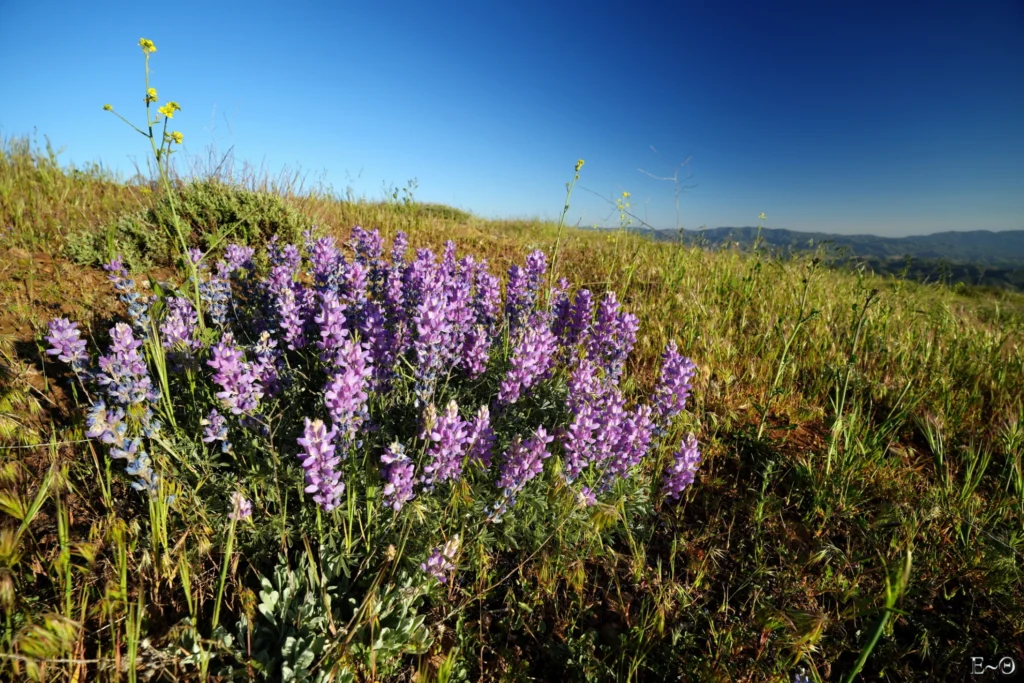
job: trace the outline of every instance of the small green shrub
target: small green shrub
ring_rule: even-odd
[[[268,193],[252,191],[228,185],[216,180],[203,180],[187,184],[175,197],[175,208],[179,218],[185,226],[184,230],[190,246],[201,246],[207,249],[232,241],[254,246],[263,244],[273,235],[279,235],[284,242],[299,242],[302,232],[309,227],[309,221],[287,206],[280,196]],[[155,222],[162,226],[173,227],[173,215],[169,201],[165,198],[156,205],[152,213]]]
[[[262,246],[275,234],[289,242],[298,242],[310,222],[285,204],[279,196],[233,187],[211,179],[191,183],[178,190],[174,205],[189,246],[206,250],[232,242]],[[127,214],[99,229],[82,229],[68,235],[65,246],[66,254],[78,264],[97,266],[108,262],[119,255],[126,267],[133,271],[173,265],[176,257],[172,242],[174,214],[169,200],[164,196],[152,209]]]
[[[153,223],[150,211],[137,211],[122,217],[100,229],[83,229],[68,235],[65,245],[65,251],[69,258],[81,265],[99,266],[120,255],[122,262],[132,271],[147,269],[157,265],[168,265],[173,257],[170,234],[167,229]]]
[[[441,204],[423,204],[418,206],[419,212],[425,217],[436,218],[458,222],[467,222],[473,217],[470,213],[456,208]]]

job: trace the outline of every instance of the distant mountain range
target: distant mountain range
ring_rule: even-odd
[[[852,262],[863,262],[878,273],[903,274],[910,279],[920,281],[944,281],[950,284],[961,282],[968,285],[993,287],[1024,292],[1024,230],[996,232],[988,231],[945,232],[922,236],[892,238],[869,235],[842,235],[793,231],[784,229],[760,228],[762,248],[779,256],[789,256],[823,247],[829,257],[839,265]],[[720,228],[687,231],[640,229],[635,231],[654,239],[665,241],[679,241],[681,233],[683,243],[703,245],[712,248],[735,243],[743,250],[752,247],[758,235],[758,227],[718,227]]]
[[[903,258],[908,255],[914,259],[944,260],[950,263],[972,263],[982,265],[1024,265],[1024,230],[996,232],[984,231],[946,232],[928,235],[893,238],[870,235],[844,235],[803,232],[771,228],[761,228],[761,239],[764,245],[784,252],[808,250],[824,244],[832,254],[842,251],[858,257],[885,259]],[[684,243],[718,246],[728,242],[736,242],[742,247],[752,246],[758,234],[758,227],[720,227],[682,232]],[[674,241],[679,239],[679,233],[673,230],[644,230],[648,235],[657,239]]]

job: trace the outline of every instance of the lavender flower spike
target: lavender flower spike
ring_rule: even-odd
[[[306,417],[304,435],[297,440],[299,445],[303,447],[305,453],[298,455],[302,460],[306,483],[305,492],[315,494],[312,499],[327,512],[339,506],[341,495],[344,491],[344,483],[340,481],[340,473],[335,469],[340,459],[334,455],[335,448],[333,441],[338,432],[338,427],[333,427],[328,431],[321,420],[311,421]]]
[[[230,520],[239,521],[251,517],[252,513],[252,505],[250,501],[244,497],[242,493],[236,491],[232,493],[231,497],[232,507],[232,512],[228,514]]]
[[[530,320],[526,329],[517,342],[514,348],[511,365],[499,390],[498,401],[502,404],[513,404],[519,399],[521,391],[529,388],[546,375],[554,360],[556,341],[543,315],[535,314]]]
[[[692,484],[702,459],[696,439],[693,434],[689,434],[682,442],[679,450],[675,453],[673,462],[665,471],[663,483],[663,490],[667,499],[672,500],[677,500],[688,486]]]
[[[422,571],[435,578],[442,584],[447,582],[447,575],[452,572],[455,568],[453,561],[460,547],[460,536],[456,534],[443,546],[434,549],[426,561],[420,565]]]
[[[381,456],[381,460],[385,466],[382,475],[385,482],[383,493],[384,502],[397,513],[408,502],[414,498],[413,486],[414,480],[414,465],[409,457],[405,453],[405,447],[396,441]]]
[[[85,352],[86,341],[80,338],[80,331],[77,323],[71,322],[65,318],[58,318],[50,321],[49,326],[49,335],[45,338],[52,346],[45,352],[49,355],[56,355],[59,360],[70,364],[76,374],[84,371],[84,363],[88,360]]]
[[[431,442],[426,451],[431,460],[423,469],[423,482],[428,488],[450,479],[456,480],[460,477],[462,469],[462,459],[468,440],[467,430],[468,424],[459,417],[457,402],[451,401],[444,412],[431,421],[428,417],[427,436]]]
[[[673,339],[667,345],[662,357],[662,365],[659,382],[655,390],[652,403],[660,424],[663,428],[671,419],[684,410],[692,387],[692,379],[696,369],[695,364],[688,358],[682,357],[678,352],[676,343]]]
[[[543,426],[538,426],[533,436],[522,442],[517,435],[513,442],[505,462],[502,466],[498,486],[503,489],[503,496],[492,515],[496,519],[509,507],[515,504],[515,498],[528,482],[543,471],[543,460],[551,456],[546,446],[554,440],[554,436],[549,436]]]

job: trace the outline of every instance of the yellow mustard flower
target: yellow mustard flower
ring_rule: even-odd
[[[576,164],[575,169],[576,172],[578,173],[581,168],[582,168],[584,164],[584,160],[583,159],[579,159]]]
[[[154,103],[158,100],[157,94],[157,90],[151,87],[147,89],[146,96],[144,100],[145,104]]]
[[[762,212],[759,216],[759,220],[766,220],[766,216],[765,213]]]
[[[174,101],[170,101],[158,109],[158,112],[163,115],[168,119],[172,119],[175,112],[180,110],[182,108]]]
[[[171,139],[178,144],[182,144],[183,138],[183,133],[176,131],[172,131],[170,134]]]
[[[631,196],[629,192],[625,191],[621,194],[623,198],[627,198]]]
[[[103,110],[108,111],[112,111],[113,109],[112,105],[108,104],[104,104],[103,106]]]
[[[156,48],[153,42],[149,39],[141,38],[138,44],[142,49],[144,53],[148,54],[156,51]]]

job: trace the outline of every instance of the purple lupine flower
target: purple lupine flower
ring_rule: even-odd
[[[531,309],[532,301],[528,287],[528,276],[526,270],[517,264],[513,264],[509,269],[505,300],[505,313],[510,330],[516,330],[525,320]]]
[[[365,305],[363,318],[359,330],[364,345],[369,351],[371,364],[373,368],[373,388],[382,391],[387,389],[393,376],[396,356],[395,351],[395,336],[393,332],[388,326],[380,305],[376,302],[370,301]]]
[[[221,452],[227,453],[231,452],[232,445],[228,439],[228,429],[226,419],[216,409],[212,409],[208,416],[199,421],[204,427],[202,442],[210,444],[218,441],[221,442]]]
[[[300,252],[297,246],[293,244],[288,244],[283,247],[279,253],[280,265],[284,265],[293,271],[297,270],[300,266],[302,260]]]
[[[426,437],[430,442],[425,451],[430,460],[424,467],[421,481],[428,490],[438,484],[448,480],[457,480],[461,476],[463,456],[468,442],[468,423],[460,418],[456,401],[451,401],[444,412],[434,417],[432,410],[433,406],[428,407],[428,416],[426,420]]]
[[[438,288],[436,280],[425,285],[413,321],[417,333],[414,345],[417,359],[416,376],[417,383],[416,392],[420,401],[427,402],[432,392],[443,361],[441,349],[448,332],[448,324],[445,318],[445,294]]]
[[[131,327],[123,323],[118,323],[111,330],[111,346],[108,354],[100,357],[97,361],[102,372],[96,375],[96,382],[106,389],[108,396],[123,406],[155,401],[159,399],[159,392],[153,387],[144,358],[139,352],[142,341],[135,339]]]
[[[561,342],[565,336],[565,332],[568,327],[572,306],[572,302],[568,292],[569,282],[564,278],[560,278],[551,294],[552,331],[559,340]]]
[[[523,389],[528,389],[545,376],[553,364],[555,348],[555,338],[543,315],[535,314],[531,318],[525,330],[519,337],[514,348],[510,367],[499,389],[498,399],[499,403],[508,405],[517,402]]]
[[[474,292],[472,307],[476,315],[476,323],[483,326],[489,332],[493,330],[497,324],[501,309],[500,279],[489,272],[486,259],[477,263],[473,272]]]
[[[618,443],[610,458],[605,475],[606,481],[615,477],[627,478],[633,468],[639,464],[647,453],[653,434],[654,426],[651,407],[647,405],[640,405],[635,408],[631,414],[627,414],[621,423]]]
[[[370,354],[360,342],[350,338],[344,341],[337,355],[337,369],[328,382],[325,388],[325,402],[332,421],[332,426],[339,431],[343,451],[354,442],[356,435],[368,416],[367,401],[367,380],[373,372],[369,362]]]
[[[528,320],[537,303],[537,298],[547,266],[546,257],[543,251],[536,250],[527,256],[525,268],[514,264],[508,271],[508,282],[506,290],[506,314],[509,324],[509,329],[514,331]]]
[[[596,505],[597,503],[596,493],[589,487],[583,486],[577,494],[577,498],[581,505],[588,507]]]
[[[572,348],[588,336],[593,316],[593,303],[592,294],[589,290],[583,289],[578,291],[572,305],[569,310],[565,326],[560,337],[560,342],[564,348]]]
[[[369,290],[375,296],[380,296],[385,282],[387,270],[382,257],[384,248],[383,241],[377,228],[367,231],[357,225],[353,230],[351,242],[355,252],[355,260],[366,268]]]
[[[509,451],[500,469],[500,476],[497,484],[503,491],[501,499],[492,514],[492,519],[497,519],[510,507],[515,505],[516,496],[521,492],[527,483],[543,471],[543,460],[552,456],[546,446],[554,440],[554,436],[549,436],[543,426],[538,426],[533,435],[524,441],[518,435],[514,438]]]
[[[420,565],[422,571],[435,578],[442,584],[447,582],[448,576],[455,568],[453,562],[460,548],[460,536],[456,534],[443,545],[434,549],[425,562]]]
[[[392,254],[392,265],[388,268],[381,298],[381,307],[388,331],[392,359],[402,355],[408,350],[409,338],[409,317],[406,309],[404,253],[407,247],[407,239],[404,233],[398,233],[395,238]],[[380,369],[381,377],[390,379],[392,372],[392,361]]]
[[[311,268],[316,288],[320,293],[326,290],[337,291],[342,270],[345,264],[343,257],[335,245],[334,239],[328,235],[317,240],[312,246],[310,256]]]
[[[469,435],[467,439],[468,453],[469,462],[478,462],[485,468],[490,468],[492,461],[496,437],[491,424],[488,406],[486,404],[481,406],[478,412],[470,424],[469,429]]]
[[[595,322],[591,331],[588,354],[605,369],[608,382],[615,384],[624,366],[626,358],[635,344],[639,323],[638,319],[635,315],[621,310],[614,292],[607,292],[599,304]]]
[[[111,274],[107,277],[120,294],[119,299],[127,305],[128,313],[136,330],[144,334],[148,331],[150,321],[149,314],[150,299],[136,291],[135,282],[130,277],[119,256],[109,263],[102,267]]]
[[[226,325],[231,301],[232,293],[226,267],[222,261],[218,266],[219,274],[213,275],[207,280],[199,285],[200,298],[215,325],[221,327]]]
[[[682,357],[678,352],[676,342],[672,339],[667,345],[662,356],[662,365],[658,384],[655,389],[653,403],[659,426],[663,428],[677,415],[684,410],[692,387],[692,379],[696,370],[695,364],[688,358]]]
[[[255,253],[255,249],[247,246],[231,243],[226,248],[224,257],[229,275],[239,270],[246,270],[251,271],[255,269],[255,265],[253,260]]]
[[[280,290],[277,299],[277,311],[283,339],[290,350],[302,349],[306,344],[303,313],[301,301],[296,292],[296,287],[290,286]]]
[[[382,492],[385,504],[397,512],[408,502],[414,498],[413,486],[415,479],[413,461],[406,455],[404,446],[395,441],[381,456],[381,460],[384,465],[382,475],[385,485]]]
[[[257,342],[251,347],[255,356],[252,366],[252,371],[260,384],[263,388],[265,397],[272,398],[278,394],[282,387],[279,364],[282,354],[280,350],[276,348],[277,344],[268,331],[262,331]]]
[[[679,450],[675,453],[673,461],[665,470],[663,482],[663,491],[668,500],[677,500],[685,489],[693,483],[697,471],[702,460],[697,441],[692,433],[682,440]]]
[[[92,406],[86,418],[87,431],[86,437],[97,439],[106,444],[122,444],[127,434],[127,424],[125,420],[125,412],[123,408],[108,408],[103,400],[99,399]]]
[[[141,491],[145,490],[154,494],[158,489],[159,480],[152,468],[152,464],[148,454],[145,450],[140,439],[130,439],[122,445],[111,446],[110,457],[114,459],[122,459],[126,461],[126,473],[137,479],[130,485],[136,490]]]
[[[444,343],[444,361],[446,365],[459,363],[462,359],[467,335],[474,326],[476,316],[472,306],[472,273],[475,265],[472,257],[467,256],[453,266],[454,270],[450,275],[446,271],[444,288],[446,303],[445,317],[447,321],[446,337]]]
[[[357,261],[346,264],[339,290],[340,298],[345,303],[352,313],[349,317],[354,317],[353,324],[358,324],[363,309],[368,299],[368,272],[367,267]]]
[[[392,264],[398,265],[404,263],[407,250],[409,245],[409,240],[407,234],[402,231],[398,231],[395,235],[391,252],[391,256]]]
[[[482,375],[487,366],[492,338],[483,325],[477,325],[466,333],[460,359],[459,366],[465,371],[469,378],[474,379]]]
[[[339,431],[335,425],[329,431],[321,420],[311,421],[305,417],[304,435],[297,440],[304,452],[299,454],[305,474],[305,493],[314,493],[313,500],[327,512],[338,506],[345,487],[336,468],[341,459],[334,454],[335,446],[333,441]]]
[[[624,422],[627,418],[624,408],[624,399],[617,387],[604,385],[597,381],[590,364],[584,360],[574,372],[570,380],[570,396],[568,401],[572,416],[570,423],[562,435],[565,457],[564,475],[567,481],[572,481],[590,465],[602,466],[616,454],[623,439]],[[648,424],[644,422],[635,426],[640,427]]]
[[[56,355],[58,359],[71,365],[73,371],[77,374],[84,371],[84,365],[89,358],[85,352],[87,342],[79,337],[81,333],[76,322],[72,322],[65,318],[58,318],[50,321],[48,326],[50,334],[45,338],[52,346],[45,352],[49,355]]]
[[[345,304],[341,303],[336,292],[329,289],[319,291],[320,309],[314,320],[319,327],[319,335],[321,339],[315,344],[321,350],[321,359],[327,363],[336,363],[337,355],[349,333],[346,327]]]
[[[594,408],[588,401],[580,405],[574,410],[572,419],[562,435],[565,456],[563,473],[566,481],[573,482],[595,458],[594,452],[595,442],[594,434],[599,426],[598,417]]]
[[[195,337],[198,321],[198,315],[189,300],[182,297],[173,297],[167,300],[166,315],[164,320],[160,327],[160,331],[164,338],[162,344],[165,349],[172,350],[181,350],[188,354],[201,346],[201,342]]]
[[[254,375],[250,364],[244,361],[242,350],[221,342],[211,348],[212,359],[206,363],[216,371],[212,379],[223,389],[216,394],[235,415],[252,412],[257,406],[259,400],[263,395],[263,389]]]
[[[229,519],[237,522],[245,519],[251,517],[252,513],[252,505],[250,501],[244,497],[242,493],[236,491],[231,494],[232,512],[228,514]]]

